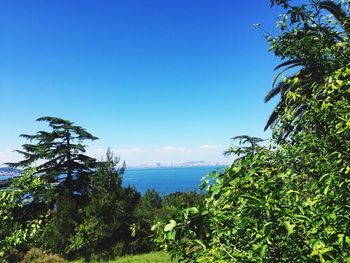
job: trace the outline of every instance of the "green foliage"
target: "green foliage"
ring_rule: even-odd
[[[16,255],[17,259],[31,247],[37,247],[69,257],[80,256],[87,258],[107,258],[111,256],[120,255],[134,251],[130,227],[135,222],[134,209],[140,198],[140,194],[130,187],[125,188],[121,186],[122,176],[125,169],[125,164],[119,169],[114,168],[119,162],[108,149],[106,161],[98,162],[94,159],[84,154],[85,146],[81,143],[85,140],[93,140],[98,139],[79,126],[75,126],[71,121],[50,117],[38,118],[38,121],[47,121],[52,129],[51,132],[40,131],[35,135],[21,135],[36,143],[23,145],[23,151],[18,151],[26,157],[23,161],[9,165],[17,167],[27,167],[39,160],[39,165],[30,174],[26,173],[1,192],[0,199],[0,213],[5,218],[0,224],[0,256],[5,260],[9,260],[11,255]]]
[[[204,199],[204,194],[195,192],[174,192],[176,193],[171,193],[165,196],[164,197],[162,203],[164,207],[171,211],[174,209],[180,209],[200,205]]]
[[[67,244],[69,239],[74,233],[76,224],[81,220],[77,211],[79,207],[69,194],[65,193],[64,195],[55,196],[56,198],[56,203],[51,215],[50,220],[46,223],[41,232],[37,240],[39,247],[48,250],[55,252],[53,253],[63,254],[66,250]]]
[[[72,122],[58,118],[52,117],[41,117],[36,121],[47,122],[52,131],[40,131],[33,135],[20,135],[34,144],[25,144],[22,146],[23,150],[16,151],[24,156],[24,160],[17,163],[8,163],[13,167],[21,167],[26,169],[33,165],[38,164],[35,169],[36,180],[45,180],[50,186],[50,190],[45,190],[41,192],[31,192],[30,197],[34,200],[29,208],[20,209],[16,218],[22,222],[27,222],[25,215],[34,213],[37,216],[46,214],[50,211],[50,220],[47,220],[41,230],[36,240],[40,246],[58,253],[63,253],[67,245],[67,241],[74,231],[76,224],[81,220],[75,210],[85,205],[89,201],[88,194],[91,182],[91,178],[95,171],[96,163],[95,159],[85,155],[85,146],[81,143],[86,140],[93,140],[98,139],[79,126],[75,126]],[[32,209],[34,204],[40,204],[42,209],[34,208],[37,210]],[[31,181],[27,181],[22,184],[27,185]],[[7,189],[11,193],[11,186]],[[25,180],[23,176],[19,181]],[[42,207],[43,202],[46,206]]]
[[[33,135],[23,134],[20,136],[30,141],[35,141],[35,144],[25,144],[22,146],[23,150],[17,150],[17,152],[23,155],[25,159],[17,163],[8,163],[9,166],[16,167],[27,168],[39,161],[44,162],[36,167],[36,173],[47,179],[51,183],[55,183],[59,192],[66,191],[71,195],[78,193],[82,194],[86,192],[92,171],[95,166],[95,159],[85,155],[85,146],[81,143],[86,140],[96,140],[97,138],[81,127],[73,125],[75,123],[63,119],[52,117],[41,117],[36,121],[44,121],[49,123],[49,127],[53,130],[50,132],[40,131]]]
[[[208,194],[203,205],[180,210],[172,219],[159,222],[154,226],[157,243],[183,262],[350,262],[350,157],[350,68],[347,50],[348,45],[347,30],[347,2],[341,5],[317,1],[310,1],[312,8],[305,4],[297,8],[290,5],[291,1],[271,1],[286,9],[290,19],[289,28],[282,28],[282,33],[270,43],[277,56],[290,59],[302,59],[305,67],[303,77],[300,72],[283,82],[282,97],[283,107],[278,108],[277,121],[273,129],[274,137],[269,146],[261,146],[256,138],[241,137],[249,145],[232,146],[227,153],[236,155],[237,159],[233,163],[225,172],[210,174],[212,184],[209,179],[202,183]],[[341,29],[323,22],[315,25],[316,33],[311,30],[302,35],[293,29],[305,28],[311,19],[322,18],[321,9],[333,12],[337,22],[344,24]],[[344,48],[334,49],[333,42],[341,43]],[[345,52],[342,57],[340,50]],[[345,7],[342,14],[341,7]]]
[[[346,172],[349,162],[341,151],[334,153],[334,146],[339,140],[330,143],[328,138],[316,137],[308,133],[304,136],[298,132],[298,143],[284,146],[274,150],[262,148],[256,149],[254,154],[247,153],[223,173],[214,175],[216,182],[205,186],[209,195],[205,202],[205,208],[183,210],[171,221],[156,224],[155,228],[157,235],[156,241],[180,260],[187,262],[229,262],[233,261],[246,262],[305,262],[311,260],[322,262],[345,262],[350,258],[349,206],[349,178]],[[342,127],[341,121],[334,126]],[[346,151],[350,151],[348,142]]]
[[[105,261],[103,262],[114,263],[168,263],[172,262],[169,255],[167,253],[163,252],[151,252],[151,253],[136,255],[129,255],[121,257],[117,257],[117,258],[111,260]],[[74,261],[70,261],[68,262],[77,263],[82,263],[86,261],[80,260],[76,260]]]
[[[24,151],[19,151],[25,156],[24,160],[11,166],[27,167],[38,160],[40,164],[34,169],[28,169],[21,177],[12,179],[10,185],[5,184],[0,194],[0,215],[3,219],[0,223],[0,261],[18,262],[25,255],[24,260],[29,261],[36,260],[42,262],[54,260],[55,256],[47,255],[40,250],[35,249],[28,252],[29,248],[35,247],[61,255],[71,259],[82,257],[88,260],[104,260],[125,254],[147,252],[156,248],[151,241],[151,226],[162,217],[169,218],[180,208],[197,204],[203,201],[203,196],[196,193],[174,193],[163,198],[154,190],[147,191],[143,197],[132,187],[122,187],[122,176],[125,170],[125,162],[118,168],[120,160],[114,157],[111,151],[107,150],[106,159],[99,162],[83,154],[86,147],[80,143],[86,139],[92,140],[97,139],[80,126],[74,126],[72,122],[57,118],[45,117],[38,121],[48,121],[52,131],[48,132],[40,131],[35,135],[22,135],[36,144],[24,144]]]
[[[163,252],[154,252],[152,253],[145,254],[139,255],[129,256],[118,258],[115,260],[111,261],[111,263],[169,263],[171,262],[170,257],[169,255]]]
[[[164,211],[162,205],[162,199],[159,193],[152,189],[148,189],[141,198],[139,202],[136,206],[134,215],[135,215],[136,222],[131,226],[132,234],[135,239],[134,243],[137,247],[137,252],[145,252],[150,251],[155,249],[154,245],[151,238],[152,234],[151,227],[156,221],[161,219],[164,215]]]
[[[108,149],[106,157],[106,161],[99,162],[95,175],[91,178],[91,185],[89,193],[89,200],[88,204],[79,210],[79,215],[82,220],[75,228],[74,233],[69,239],[69,243],[66,252],[70,254],[83,256],[88,259],[92,257],[98,257],[107,258],[128,253],[132,249],[130,244],[132,240],[130,229],[130,225],[134,222],[134,211],[136,205],[139,201],[141,195],[132,188],[123,188],[121,185],[122,179],[122,175],[125,169],[125,164],[119,169],[115,168],[119,161],[119,159],[113,157],[113,155]]]
[[[36,170],[28,169],[20,178],[16,178],[9,187],[0,191],[0,218],[2,219],[0,222],[0,261],[14,261],[21,253],[19,252],[34,243],[43,223],[48,219],[50,213],[47,209],[47,204],[41,197],[45,192],[50,191],[51,187],[44,179],[33,175]]]
[[[148,251],[156,249],[154,242],[152,242],[153,236],[152,227],[158,220],[169,220],[176,215],[178,210],[191,206],[200,205],[204,200],[204,195],[196,192],[177,192],[166,195],[162,198],[155,190],[151,189],[145,192],[135,210],[135,215],[138,221],[133,227],[135,237],[139,246],[138,251]]]
[[[266,102],[278,94],[282,97],[269,119],[265,128],[271,127],[275,124],[279,126],[279,140],[284,140],[292,129],[303,129],[295,125],[293,116],[286,115],[284,111],[287,107],[295,112],[294,117],[296,117],[308,108],[308,99],[314,95],[311,91],[311,86],[317,84],[322,84],[325,78],[340,68],[347,66],[350,56],[349,36],[350,30],[349,24],[350,20],[349,11],[350,5],[348,1],[342,1],[338,2],[313,0],[314,1],[306,1],[306,4],[293,5],[294,1],[270,1],[285,8],[285,14],[281,15],[277,22],[277,26],[280,30],[278,36],[267,35],[267,39],[270,45],[270,50],[283,61],[275,70],[281,70],[276,76],[273,82],[272,88],[265,98]],[[287,95],[290,90],[293,94],[295,103],[286,105]],[[298,89],[298,97],[295,96],[295,89]],[[289,75],[284,74],[289,71]],[[318,94],[321,98],[323,94]],[[284,120],[283,124],[280,120]]]

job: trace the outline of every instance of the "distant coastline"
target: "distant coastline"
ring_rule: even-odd
[[[6,177],[4,176],[8,177],[10,176],[12,177],[19,176],[21,175],[23,171],[19,169],[4,167],[0,167],[0,177]]]
[[[167,168],[181,168],[200,167],[225,167],[229,166],[229,162],[216,162],[196,161],[189,161],[191,162],[177,163],[164,164],[162,163],[149,164],[131,165],[127,165],[127,169],[155,169],[160,168],[158,169]]]
[[[189,161],[191,162],[177,163],[169,163],[171,164],[163,163],[148,164],[132,165],[126,165],[127,170],[151,169],[161,169],[182,168],[194,168],[199,167],[197,168],[212,167],[228,167],[230,163],[222,162],[217,162],[195,161]],[[0,180],[5,178],[3,177],[12,177],[19,176],[21,175],[23,171],[19,169],[4,167],[0,167]]]

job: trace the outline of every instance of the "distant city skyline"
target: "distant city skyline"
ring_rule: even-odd
[[[210,165],[226,165],[232,162],[233,158],[231,157],[226,157],[223,155],[224,149],[218,146],[210,145],[203,145],[196,148],[166,146],[162,148],[149,149],[139,148],[111,149],[115,157],[120,157],[120,165],[124,162],[131,167],[156,167],[160,164],[159,166],[184,166],[184,164],[192,162],[196,163],[203,162],[201,165],[207,166]],[[21,160],[22,156],[18,154],[11,149],[8,149],[7,153],[0,155],[1,162],[0,167],[6,166],[2,163],[9,162],[16,162]],[[104,159],[107,149],[101,148],[93,148],[87,147],[87,154],[99,160]],[[200,166],[199,163],[193,166]]]
[[[0,89],[1,93],[0,120],[2,124],[0,142],[0,163],[17,161],[22,158],[12,151],[27,142],[18,136],[23,133],[30,134],[46,129],[45,124],[34,122],[40,116],[54,116],[70,120],[86,129],[101,139],[94,142],[87,142],[89,155],[98,158],[102,157],[109,146],[128,165],[179,163],[194,161],[217,162],[230,162],[222,153],[229,147],[231,137],[244,134],[266,138],[270,138],[270,131],[264,132],[263,127],[274,106],[274,102],[264,105],[263,98],[270,88],[274,74],[273,68],[279,63],[269,51],[262,31],[254,29],[253,24],[260,22],[266,31],[276,34],[275,20],[280,10],[270,8],[269,1],[194,1],[135,0],[131,1],[94,1],[42,0],[26,1],[13,0],[0,2]]]

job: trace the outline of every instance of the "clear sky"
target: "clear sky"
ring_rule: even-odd
[[[0,162],[19,160],[12,150],[19,148],[25,141],[17,136],[22,133],[30,134],[46,127],[34,121],[41,116],[53,116],[69,119],[99,137],[98,141],[89,144],[89,153],[99,158],[109,145],[129,165],[160,162],[164,163],[192,161],[225,161],[222,152],[229,146],[231,137],[244,134],[268,138],[271,134],[262,130],[274,104],[263,103],[264,94],[270,89],[274,74],[273,69],[279,62],[269,51],[262,31],[254,29],[253,23],[261,23],[266,30],[275,32],[275,20],[280,10],[271,9],[268,0],[235,1],[229,0],[101,0],[1,0],[0,5],[0,118],[1,125],[0,150]]]

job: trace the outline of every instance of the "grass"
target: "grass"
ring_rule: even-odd
[[[119,257],[113,260],[107,261],[110,263],[168,263],[172,262],[170,258],[170,255],[165,252],[151,252],[151,253],[136,255],[132,255],[121,257]],[[80,263],[85,262],[81,260],[77,260],[79,261],[73,261],[70,263]]]
[[[110,263],[117,263],[170,263],[171,261],[170,257],[167,253],[163,252],[153,252],[151,253],[139,255],[128,256],[117,258]]]

